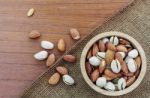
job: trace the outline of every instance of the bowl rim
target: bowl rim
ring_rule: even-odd
[[[111,31],[107,32],[101,33],[97,35],[87,42],[87,43],[83,49],[81,54],[80,63],[80,67],[82,75],[86,83],[94,90],[99,93],[104,94],[102,95],[113,96],[118,96],[126,94],[132,91],[139,86],[139,85],[143,79],[145,75],[146,71],[147,63],[145,54],[144,50],[143,50],[141,45],[132,37],[127,34],[121,32],[115,31]],[[129,40],[132,44],[138,51],[141,57],[142,64],[140,73],[138,77],[134,83],[132,85],[125,89],[120,91],[110,91],[104,90],[96,86],[89,78],[86,72],[85,65],[86,56],[88,51],[93,44],[99,40],[106,37],[110,37],[111,36],[118,36],[125,39]]]

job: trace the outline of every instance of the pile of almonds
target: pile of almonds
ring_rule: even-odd
[[[115,36],[111,36],[99,40],[98,42],[94,43],[92,47],[89,50],[87,54],[85,65],[86,70],[89,77],[94,84],[99,87],[106,90],[111,91],[117,91],[122,90],[132,85],[137,78],[140,72],[141,68],[141,58],[137,49],[135,49],[133,45],[126,39]]]
[[[51,66],[55,63],[56,59],[55,54],[53,53],[50,54],[46,51],[49,50],[54,49],[54,44],[52,42],[43,40],[42,42],[41,40],[41,46],[44,50],[38,52],[34,54],[34,58],[38,60],[43,60],[47,59],[46,62],[46,66],[51,67],[53,67]],[[49,84],[54,85],[58,83],[61,77],[62,74],[62,76],[63,82],[68,85],[73,85],[75,83],[73,78],[68,74],[68,69],[64,66],[60,66],[56,67],[56,69],[57,73],[56,71],[50,78],[48,82]],[[66,50],[66,44],[64,40],[63,39],[59,39],[57,45],[57,49],[61,52],[65,52]],[[79,40],[80,39],[80,35],[77,29],[73,28],[70,29],[70,33],[71,37],[75,40]],[[71,55],[64,55],[63,58],[63,60],[67,62],[74,63],[76,60],[75,56]],[[29,38],[34,39],[35,39],[41,36],[41,35],[38,31],[34,30],[29,33]],[[29,15],[31,11],[32,13],[32,9],[30,12],[29,10]]]

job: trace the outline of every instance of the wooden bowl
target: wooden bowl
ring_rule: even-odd
[[[135,39],[128,35],[120,32],[114,31],[109,32],[101,33],[92,38],[86,45],[83,50],[81,55],[80,64],[81,72],[85,81],[92,89],[101,94],[103,94],[109,96],[117,96],[126,94],[132,91],[139,86],[139,85],[143,79],[145,75],[146,71],[147,64],[146,61],[146,57],[144,51],[141,46]],[[116,36],[129,40],[135,48],[139,51],[139,55],[141,56],[142,64],[140,73],[138,77],[134,83],[130,86],[124,89],[125,90],[117,91],[108,91],[100,88],[93,83],[89,78],[86,71],[85,66],[85,62],[87,53],[91,46],[96,42],[101,39],[106,37],[110,37],[111,36]]]

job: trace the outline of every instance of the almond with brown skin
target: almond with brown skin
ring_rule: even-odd
[[[86,71],[89,76],[90,76],[93,70],[92,66],[87,62],[85,64]]]
[[[116,53],[115,54],[115,59],[117,59],[120,63],[121,65],[123,61],[123,59],[122,55],[118,52]]]
[[[80,39],[80,35],[79,31],[75,28],[71,28],[70,30],[70,34],[73,39],[75,40],[79,40]]]
[[[76,60],[75,56],[71,55],[64,55],[63,58],[63,60],[68,61],[66,62],[74,63]]]
[[[135,82],[136,78],[137,77],[134,76],[130,77],[127,81],[127,86],[126,84],[127,87],[131,85]]]
[[[106,48],[105,44],[104,44],[100,39],[98,43],[100,52],[105,52]]]
[[[99,70],[100,74],[102,74],[106,67],[106,61],[104,60],[102,60],[100,66],[99,65]]]
[[[91,56],[92,58],[92,50],[90,48],[87,54],[87,61]]]
[[[126,73],[122,72],[122,74],[128,77],[130,77],[134,76],[134,73],[130,72]]]
[[[138,77],[140,73],[140,69],[139,69],[135,72],[135,76]]]
[[[106,53],[106,55],[105,60],[107,65],[110,65],[113,59],[114,59],[115,53],[115,52],[111,50],[107,50]]]
[[[121,70],[126,74],[129,72],[128,69],[127,65],[125,61],[124,60],[121,64]]]
[[[114,79],[115,78],[116,78],[123,76],[119,73],[115,73],[108,69],[105,69],[104,74],[105,75]]]
[[[128,51],[126,47],[123,45],[119,45],[116,47],[117,51],[122,52],[127,52]]]
[[[99,69],[96,69],[92,72],[91,77],[92,82],[94,82],[98,79],[99,75]]]
[[[108,42],[107,44],[106,42],[106,46],[107,50],[109,50],[116,51],[116,49],[115,45],[111,44],[113,43]]]
[[[130,45],[130,42],[124,39],[119,39],[119,43],[125,45]]]
[[[105,77],[107,81],[108,81],[115,79],[106,75],[103,75],[103,77]]]
[[[58,73],[54,73],[49,79],[48,83],[51,85],[55,85],[59,82],[60,78],[60,74]]]
[[[137,65],[137,68],[140,69],[142,61],[141,62],[141,57],[139,56],[135,58],[135,61]]]
[[[56,69],[59,73],[63,75],[68,74],[68,69],[66,67],[62,66],[58,66],[57,68],[56,66]]]
[[[59,39],[58,42],[57,46],[59,51],[64,52],[66,49],[66,45],[64,40],[63,39]]]
[[[28,38],[34,39],[40,37],[42,35],[36,30],[34,30],[30,32],[28,36],[30,37]]]
[[[47,62],[46,60],[46,65],[50,67],[53,67],[50,65],[54,64],[54,63],[56,59],[54,54],[50,54],[48,57]]]
[[[97,44],[95,43],[93,46],[92,51],[92,55],[95,56],[96,56],[96,53],[99,52],[99,49]]]

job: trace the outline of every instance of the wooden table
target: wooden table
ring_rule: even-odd
[[[53,42],[56,44],[59,38],[64,38],[67,44],[67,50],[76,42],[71,39],[69,32],[69,28],[73,27],[79,30],[82,38],[90,33],[90,32],[95,26],[100,25],[106,20],[113,15],[129,4],[130,4],[132,0],[0,0],[0,98],[18,98],[23,92],[26,87],[29,87],[33,80],[34,80],[43,72],[48,69],[45,65],[45,61],[38,61],[33,58],[33,54],[41,50],[40,43],[41,40],[48,40]],[[32,30],[38,30],[42,34],[41,38],[36,40],[32,40],[28,38],[28,33]],[[26,14],[29,8],[33,8],[36,10],[33,17],[27,17]],[[58,52],[56,48],[53,50],[49,50],[50,53],[54,52],[58,57],[63,54]]]

